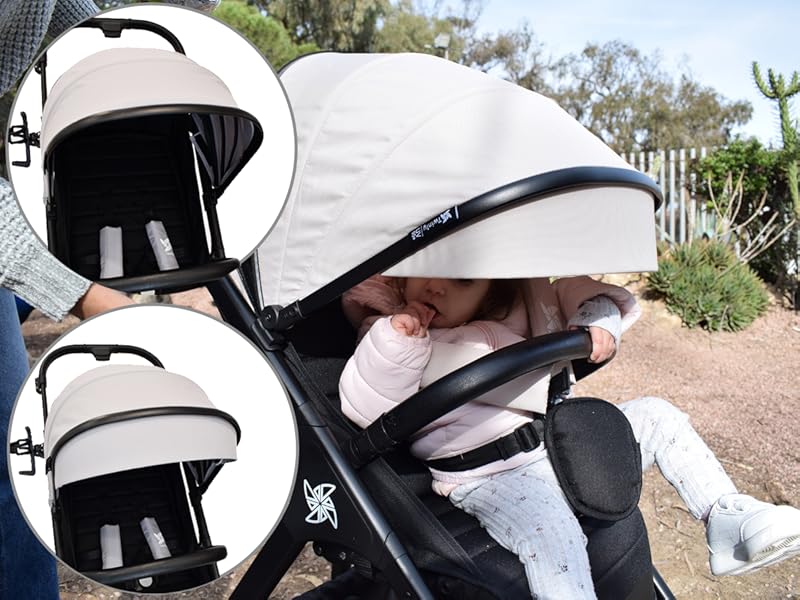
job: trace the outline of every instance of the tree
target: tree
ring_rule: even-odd
[[[263,1],[257,3],[264,11],[283,25],[296,45],[313,44],[321,49],[348,52],[369,52],[373,50],[372,43],[378,28],[379,21],[391,6],[389,0],[277,0]]]
[[[398,0],[385,11],[380,27],[376,33],[374,45],[374,52],[419,52],[446,56],[456,62],[460,62],[464,51],[466,36],[475,34],[473,17],[469,14],[472,4],[471,0],[464,0],[462,6],[463,12],[459,14],[447,13],[441,15],[438,5],[429,8],[422,4],[416,4],[411,0]],[[439,34],[446,34],[447,48],[439,48],[434,45]]]
[[[245,37],[259,49],[276,69],[300,55],[320,50],[314,43],[296,44],[281,23],[270,17],[262,15],[260,10],[255,6],[247,4],[242,0],[225,0],[216,10],[214,15],[229,25]]]
[[[659,54],[646,55],[622,41],[588,45],[580,54],[557,58],[549,55],[529,24],[525,23],[512,30],[489,34],[477,34],[477,26],[482,10],[482,0],[465,0],[446,4],[440,0],[256,0],[247,0],[262,12],[279,21],[295,44],[312,43],[322,49],[352,52],[418,52],[445,54],[433,44],[439,34],[448,34],[449,42],[446,54],[450,59],[470,67],[500,75],[519,85],[554,98],[573,116],[618,151],[643,150],[699,145],[720,146],[732,140],[732,129],[750,119],[752,109],[748,102],[727,100],[712,88],[701,84],[685,69],[676,79],[660,67],[663,61]]]
[[[552,95],[554,90],[550,80],[554,79],[563,69],[563,61],[557,60],[546,54],[544,44],[539,41],[529,24],[525,22],[518,29],[492,34],[487,34],[467,41],[462,62],[469,66],[486,72],[496,70],[500,72],[509,80],[521,86],[546,95]]]
[[[390,6],[384,14],[381,27],[376,33],[373,47],[375,52],[419,52],[432,53],[436,51],[433,44],[437,35],[441,33],[452,35],[452,26],[446,22],[416,10],[411,0],[400,0],[397,4]]]
[[[660,66],[663,60],[658,52],[648,56],[623,41],[612,41],[602,45],[588,44],[580,54],[567,56],[561,66],[566,76],[564,82],[555,91],[555,97],[564,108],[607,143],[619,151],[682,147],[692,145],[719,146],[731,141],[733,128],[748,121],[753,109],[747,101],[730,102],[713,89],[696,81],[688,71],[681,73],[677,82]]]

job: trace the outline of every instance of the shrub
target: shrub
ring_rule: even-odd
[[[677,247],[660,257],[658,270],[648,276],[648,287],[656,296],[664,299],[669,310],[680,317],[688,327],[698,326],[710,330],[738,331],[746,327],[767,309],[768,297],[763,283],[749,266],[739,262],[733,251],[724,244],[717,242],[697,241]]]
[[[776,226],[780,229],[789,224],[795,214],[786,179],[786,164],[788,160],[795,160],[782,151],[765,148],[756,138],[748,140],[735,140],[726,147],[716,150],[700,161],[697,167],[701,181],[699,187],[702,195],[724,198],[727,177],[732,174],[734,180],[742,175],[742,204],[736,220],[739,224],[749,220],[747,228],[751,237],[755,238],[770,218],[777,213]],[[780,240],[750,262],[751,266],[760,277],[791,297],[798,285],[797,274],[798,247],[800,230],[796,224]],[[766,210],[760,211],[760,201],[766,193]]]

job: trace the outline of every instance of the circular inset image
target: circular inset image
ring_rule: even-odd
[[[35,231],[62,262],[83,276],[123,291],[174,291],[200,286],[229,272],[257,246],[271,228],[284,203],[292,180],[296,148],[292,117],[286,95],[272,67],[250,43],[231,28],[204,13],[168,5],[136,5],[108,11],[73,28],[48,47],[21,84],[10,118],[9,172],[22,209]]]
[[[22,388],[11,420],[9,464],[17,500],[28,522],[41,541],[68,566],[101,583],[129,591],[155,593],[184,590],[208,583],[240,563],[261,544],[282,516],[294,484],[298,452],[297,429],[285,391],[263,355],[235,330],[215,319],[186,309],[152,305],[120,309],[87,321],[60,338],[41,359]]]

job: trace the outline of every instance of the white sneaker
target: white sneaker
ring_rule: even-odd
[[[800,553],[800,510],[788,505],[775,505],[759,501],[749,496],[740,494],[729,494],[719,499],[711,509],[707,523],[707,539],[710,556],[710,565],[713,575],[739,575],[775,563]]]

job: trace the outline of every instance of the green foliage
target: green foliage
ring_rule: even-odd
[[[787,183],[785,165],[788,156],[783,151],[764,148],[758,140],[754,138],[749,140],[735,140],[727,146],[711,153],[698,163],[698,172],[701,178],[700,191],[708,195],[710,187],[716,198],[723,198],[723,185],[729,173],[736,177],[743,173],[743,203],[736,222],[743,223],[752,216],[763,195],[767,194],[765,207],[769,210],[759,215],[746,227],[753,238],[772,215],[778,213],[777,222],[780,228],[788,224],[793,217],[792,202]],[[774,244],[765,252],[751,261],[750,266],[765,280],[784,290],[790,290],[797,285],[796,277],[789,274],[788,266],[797,259],[798,230],[796,226],[787,236]]]
[[[699,162],[698,166],[704,180],[711,179],[714,193],[721,195],[723,183],[728,173],[738,174],[744,172],[745,176],[743,180],[745,196],[758,197],[762,194],[775,188],[781,181],[781,175],[780,171],[782,158],[780,152],[771,150],[764,147],[756,137],[747,140],[737,139],[725,147],[712,152],[704,159]]]
[[[720,146],[730,141],[733,128],[748,121],[752,113],[752,106],[746,101],[731,102],[711,88],[696,81],[687,69],[676,79],[662,68],[663,59],[658,52],[647,56],[629,44],[618,40],[599,45],[589,43],[579,55],[566,56],[559,66],[564,72],[554,93],[555,99],[571,114],[594,133],[618,151],[647,150],[693,146]]]
[[[713,331],[738,331],[746,327],[767,309],[768,299],[763,283],[747,265],[739,262],[732,250],[722,243],[697,241],[677,247],[659,258],[659,270],[648,275],[648,287],[656,296],[664,299],[669,310],[680,317],[684,324],[690,327],[698,326]]]
[[[454,23],[433,13],[427,13],[417,10],[411,0],[401,0],[384,11],[381,28],[377,30],[373,43],[374,52],[424,52],[443,55],[443,49],[434,48],[434,40],[438,34],[448,34],[450,40],[447,50],[448,57],[457,61],[464,51],[464,40],[457,32]]]
[[[255,6],[249,5],[242,0],[224,0],[216,10],[214,16],[225,22],[240,33],[258,48],[261,53],[265,55],[272,65],[277,69],[296,57],[300,55],[316,51],[320,48],[311,43],[295,44],[289,34],[281,23],[272,18],[263,16]]]
[[[268,14],[283,25],[296,45],[315,44],[319,49],[347,52],[370,52],[380,19],[385,15],[390,6],[389,0],[266,0],[258,3]]]

